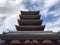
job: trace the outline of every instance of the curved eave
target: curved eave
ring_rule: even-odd
[[[15,25],[18,32],[19,31],[43,31],[45,27],[45,25],[39,26],[19,26]]]
[[[42,25],[42,21],[44,20],[41,19],[39,20],[18,20],[18,24],[21,25]]]

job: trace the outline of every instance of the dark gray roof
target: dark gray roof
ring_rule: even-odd
[[[27,36],[31,35],[33,36],[36,35],[57,35],[58,33],[57,32],[45,31],[16,31],[12,32],[6,33],[6,35],[29,35]],[[4,33],[4,35],[5,35],[5,34]]]

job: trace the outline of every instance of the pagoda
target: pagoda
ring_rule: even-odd
[[[3,34],[0,34],[0,39],[5,41],[4,42],[3,41],[4,45],[58,45],[59,44],[60,45],[60,42],[58,42],[60,39],[60,32],[54,32],[48,31],[44,31],[45,25],[42,25],[43,19],[41,19],[41,15],[39,15],[39,11],[21,11],[21,15],[19,15],[20,19],[18,19],[18,24],[20,25],[15,25],[17,31],[12,31],[11,33],[11,31],[7,33],[4,32]],[[20,42],[18,43],[12,43],[10,42],[14,40],[17,40]],[[45,43],[44,44],[44,40],[49,40],[53,42],[51,43],[49,42]],[[39,43],[34,43],[32,42],[33,43],[29,43],[34,40],[35,40]],[[31,41],[28,43],[29,42],[25,43],[23,43],[27,41],[26,40],[27,40]],[[16,42],[17,42],[18,41],[16,41]]]
[[[17,31],[44,31],[45,25],[42,25],[42,23],[43,19],[41,19],[41,15],[39,15],[39,11],[21,11],[21,15],[19,15],[20,19],[18,19],[18,25],[19,23],[18,27],[16,24],[16,27]]]

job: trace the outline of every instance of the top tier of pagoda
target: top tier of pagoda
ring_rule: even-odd
[[[39,11],[21,11],[21,15],[19,15],[20,19],[18,19],[18,25],[19,23],[18,27],[16,24],[16,27],[17,31],[43,31],[45,27],[45,25],[42,25],[42,23],[43,19],[41,19],[41,15],[39,15]]]

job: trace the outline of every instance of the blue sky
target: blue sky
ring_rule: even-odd
[[[39,10],[41,15],[41,17],[43,20],[43,25],[47,25],[46,26],[44,31],[51,31],[56,32],[60,31],[60,0],[0,0],[0,34],[4,32],[2,31],[7,31],[5,32],[12,31],[16,31],[15,25],[18,25],[17,19],[19,19],[20,10],[21,11],[28,11],[28,10],[30,6],[32,10],[35,11]]]

